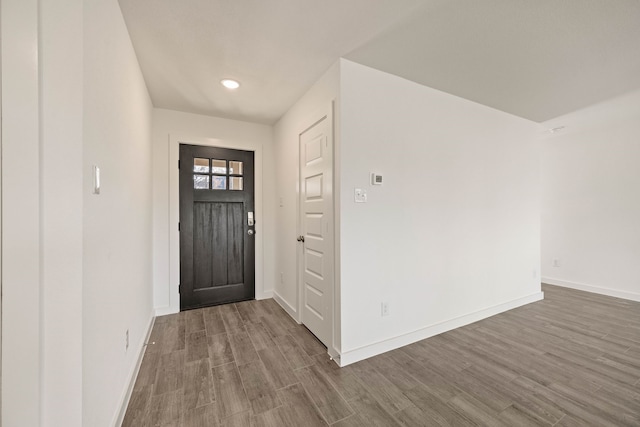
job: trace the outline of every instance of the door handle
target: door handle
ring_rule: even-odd
[[[247,231],[248,235],[254,235],[255,233],[255,231],[251,229],[250,229]]]
[[[299,237],[298,235],[297,241],[300,242],[304,242],[305,240],[304,236],[300,235]]]

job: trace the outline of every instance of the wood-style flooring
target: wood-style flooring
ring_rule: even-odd
[[[253,301],[197,310],[157,318],[132,395],[123,426],[161,426],[271,426],[275,427],[348,426],[640,426],[640,303],[544,285],[546,299],[342,368],[330,361],[323,346],[304,327],[296,324],[273,300]]]

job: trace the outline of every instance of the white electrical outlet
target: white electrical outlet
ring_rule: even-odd
[[[366,203],[367,201],[367,194],[366,190],[358,188],[354,188],[354,199],[355,203]]]
[[[125,335],[125,351],[127,351],[129,346],[129,331],[127,328]]]
[[[389,315],[389,303],[387,302],[382,302],[381,305],[381,316],[383,316],[384,317]]]

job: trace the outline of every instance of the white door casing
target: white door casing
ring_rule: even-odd
[[[298,256],[299,286],[301,322],[321,341],[329,348],[332,344],[333,332],[334,244],[333,231],[333,134],[332,115],[328,113],[321,117],[310,127],[299,134],[299,163],[300,177],[299,186],[300,192],[299,221],[300,239]]]

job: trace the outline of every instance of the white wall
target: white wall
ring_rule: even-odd
[[[348,61],[342,61],[341,74],[340,220],[342,341],[342,365],[540,298],[539,148],[534,139],[538,127],[535,123]],[[353,188],[367,189],[368,203],[354,204]],[[370,186],[370,172],[383,173],[383,186]],[[389,317],[381,317],[382,301],[389,302]]]
[[[177,194],[177,158],[171,163],[171,147],[179,142],[196,144],[205,142],[224,147],[260,151],[262,158],[262,164],[256,156],[256,214],[262,214],[256,218],[256,295],[257,299],[271,297],[275,275],[273,267],[274,263],[274,181],[275,169],[272,146],[272,126],[265,125],[161,109],[153,109],[153,180],[153,264],[154,304],[157,316],[179,311],[179,300],[178,289],[179,273],[178,268],[177,199],[169,197],[171,191]],[[170,170],[174,175],[172,184]]]
[[[545,128],[565,127],[561,132],[547,135],[542,141],[542,269],[544,282],[640,301],[640,90],[543,123]],[[552,266],[554,259],[559,261],[559,267]]]
[[[1,424],[5,426],[38,426],[40,422],[41,406],[40,398],[41,346],[40,270],[41,266],[40,243],[40,171],[38,73],[38,2],[34,0],[1,0],[2,106],[2,324],[2,403]]]
[[[84,114],[83,193],[84,197],[83,216],[83,422],[83,426],[106,426],[114,424],[153,315],[151,255],[152,251],[151,146],[151,124],[152,106],[117,0],[93,0],[84,2]],[[100,195],[92,195],[92,165],[97,165],[101,168],[102,186]],[[125,332],[130,329],[130,348],[125,353]]]
[[[83,164],[82,111],[83,47],[83,0],[54,0],[40,3],[40,33],[41,177],[41,245],[42,267],[41,283],[42,289],[42,346],[43,352],[41,385],[42,405],[42,426],[82,426],[82,252]]]
[[[334,127],[339,130],[339,116],[340,62],[336,62],[323,76],[274,126],[274,151],[275,155],[277,199],[276,248],[275,270],[277,279],[275,285],[274,298],[299,322],[298,304],[299,293],[297,281],[297,255],[300,247],[295,238],[299,235],[298,228],[299,149],[298,135],[310,126],[330,109],[332,101],[336,101],[335,122]],[[339,352],[339,318],[334,321],[334,346]],[[339,145],[339,134],[334,136],[334,147]],[[333,210],[340,209],[337,203]]]

